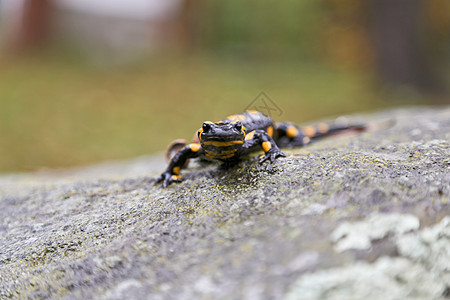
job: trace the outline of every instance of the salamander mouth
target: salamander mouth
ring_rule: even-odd
[[[206,146],[219,147],[223,148],[227,147],[238,146],[242,145],[244,142],[239,140],[223,141],[215,141],[209,140],[211,141],[204,141],[203,140],[202,145],[206,147]]]

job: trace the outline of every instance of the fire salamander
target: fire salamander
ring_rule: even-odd
[[[361,125],[345,126],[337,126],[321,123],[316,126],[309,126],[301,128],[289,122],[279,122],[275,124],[271,118],[258,111],[250,110],[240,114],[228,116],[225,120],[217,122],[206,121],[197,132],[192,143],[187,145],[183,140],[177,140],[169,146],[168,153],[179,150],[170,160],[167,169],[157,178],[156,182],[161,182],[164,188],[174,182],[179,182],[183,179],[180,173],[181,169],[187,165],[188,159],[197,157],[207,160],[218,160],[228,164],[234,163],[246,154],[261,149],[266,153],[259,159],[260,164],[268,160],[272,162],[279,157],[287,156],[279,148],[301,147],[310,143],[315,139],[344,130],[355,130],[362,131],[365,127]]]

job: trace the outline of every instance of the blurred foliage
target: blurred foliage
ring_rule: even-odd
[[[323,58],[334,65],[340,68],[347,68],[366,69],[371,68],[374,62],[370,38],[368,34],[368,6],[367,1],[355,0],[344,0],[340,1],[334,0],[322,0],[323,8],[323,16],[325,21],[321,29],[321,34],[320,38],[323,42]]]
[[[203,6],[199,11],[199,16],[196,30],[198,34],[199,43],[206,49],[211,49],[217,53],[224,54],[231,54],[243,57],[262,58],[285,56],[300,58],[312,58],[317,52],[317,38],[322,21],[321,14],[321,1],[304,1],[286,0],[281,5],[276,1],[266,1],[250,0],[244,1],[230,0],[228,1],[203,1]]]
[[[198,6],[195,24],[196,44],[215,53],[247,58],[282,59],[318,59],[342,68],[373,69],[374,60],[369,32],[370,5],[368,1],[358,0],[327,0],[313,1],[309,0],[299,1],[289,0],[282,3],[275,1],[266,1],[248,0],[244,1],[231,0],[227,1],[203,1]],[[427,53],[431,56],[434,63],[442,67],[442,60],[447,67],[450,63],[450,0],[422,0],[423,12],[418,21],[425,32]]]
[[[282,61],[301,60],[331,65],[344,71],[350,70],[370,73],[374,83],[383,89],[390,89],[393,93],[418,92],[431,95],[429,103],[447,103],[450,91],[448,72],[450,68],[450,0],[415,0],[414,4],[405,0],[371,0],[367,1],[359,0],[282,1],[284,2],[247,0],[241,1],[231,0],[224,2],[200,1],[197,7],[193,29],[195,49],[201,49],[217,55],[249,60],[261,60],[262,64],[269,60]],[[410,6],[418,8],[407,10]],[[432,99],[437,95],[440,99]]]
[[[431,0],[426,2],[426,8],[425,15],[427,26],[427,34],[426,38],[429,45],[430,54],[435,57],[440,58],[445,62],[447,66],[450,64],[450,1],[444,0]]]

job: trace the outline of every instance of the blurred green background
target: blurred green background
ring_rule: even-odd
[[[1,51],[0,56],[0,172],[29,171],[86,164],[103,160],[122,159],[163,151],[168,143],[177,138],[190,139],[204,120],[220,121],[225,115],[242,112],[262,90],[282,109],[282,114],[274,119],[304,123],[318,118],[403,105],[432,104],[448,104],[450,71],[450,2],[446,0],[417,1],[383,0],[258,1],[254,0],[204,1],[126,1],[126,9],[117,1],[99,1],[93,6],[87,1],[55,0],[0,0]]]

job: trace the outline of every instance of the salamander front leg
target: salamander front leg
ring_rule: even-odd
[[[174,182],[182,182],[182,177],[180,174],[181,169],[185,163],[188,158],[193,158],[198,157],[201,150],[201,145],[196,143],[192,143],[184,147],[171,159],[167,168],[156,180],[157,183],[161,182],[164,188]]]
[[[260,158],[259,162],[262,163],[267,160],[269,160],[272,162],[279,157],[284,157],[287,155],[281,151],[273,139],[263,130],[257,130],[250,133],[251,137],[246,139],[242,147],[243,154],[252,151],[258,144],[262,148],[266,155]]]

